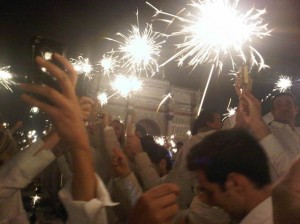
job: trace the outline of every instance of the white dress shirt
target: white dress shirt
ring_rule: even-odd
[[[273,215],[272,202],[272,198],[270,197],[268,198],[259,204],[249,213],[246,216],[240,223],[241,224],[273,224]]]
[[[20,190],[28,185],[36,175],[37,175],[55,159],[55,157],[51,150],[41,149],[45,143],[41,140],[39,140],[27,148],[20,152],[0,167],[0,223],[4,224],[11,223],[28,223],[27,215],[24,209],[22,200]]]

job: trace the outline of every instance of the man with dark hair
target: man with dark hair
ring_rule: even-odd
[[[196,172],[198,179],[200,192],[203,193],[207,203],[211,205],[219,206],[229,213],[232,218],[244,224],[249,223],[249,224],[272,223],[272,204],[270,196],[271,194],[271,179],[270,177],[267,158],[260,144],[250,135],[246,131],[238,129],[233,129],[216,132],[208,136],[190,150],[187,160],[188,169]]]
[[[241,96],[239,110],[240,114],[243,118],[243,120],[249,128],[251,132],[261,144],[264,148],[269,160],[272,177],[274,181],[286,173],[290,165],[299,153],[300,151],[300,132],[295,126],[295,117],[298,110],[293,95],[285,93],[275,96],[273,103],[273,107],[272,112],[275,119],[268,125],[266,125],[261,115],[261,108],[260,103],[250,92],[244,92]]]

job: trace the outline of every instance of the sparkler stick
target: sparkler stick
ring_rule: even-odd
[[[208,87],[210,83],[211,78],[214,70],[214,65],[212,65],[211,68],[208,78],[203,94],[201,100],[200,104],[198,109],[197,116],[199,116],[202,108],[203,104],[206,94]]]
[[[168,98],[172,99],[171,93],[168,93],[162,100],[159,105],[156,111],[157,112],[158,112],[161,106]]]

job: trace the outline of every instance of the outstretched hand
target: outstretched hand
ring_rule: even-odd
[[[32,84],[21,84],[21,88],[26,92],[28,92],[22,95],[22,100],[31,105],[39,107],[42,110],[49,116],[62,140],[66,142],[71,147],[79,143],[79,140],[84,140],[85,136],[85,129],[81,114],[81,110],[77,101],[77,97],[75,93],[75,87],[77,79],[77,73],[67,59],[60,55],[55,53],[53,57],[57,62],[64,66],[65,71],[64,71],[54,64],[40,57],[36,57],[36,62],[42,67],[43,67],[57,79],[61,92],[48,86]],[[26,94],[30,92],[47,98],[52,104],[52,105],[41,101],[32,96]]]

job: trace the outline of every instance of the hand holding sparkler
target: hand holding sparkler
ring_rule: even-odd
[[[84,121],[88,120],[88,119],[90,116],[92,109],[94,105],[94,103],[93,99],[92,99],[88,97],[82,96],[84,97],[80,97],[78,101],[79,105],[81,109],[82,117]]]
[[[252,78],[250,77],[248,71],[248,67],[246,66],[242,66],[244,67],[240,67],[239,71],[236,75],[234,87],[235,91],[238,97],[239,96],[240,96],[243,90],[244,91],[252,92],[252,88],[253,82]]]
[[[246,91],[244,91],[241,96],[240,100],[239,111],[241,115],[246,123],[250,128],[256,138],[259,140],[268,135],[270,132],[268,128],[264,122],[261,113],[261,103],[250,93]]]
[[[143,150],[142,145],[140,140],[136,135],[131,133],[127,133],[127,139],[126,143],[125,150],[126,153],[129,158],[132,158],[139,153],[143,152]]]

